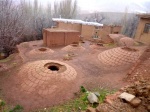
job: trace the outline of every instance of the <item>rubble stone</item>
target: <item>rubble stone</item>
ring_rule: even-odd
[[[105,110],[102,108],[101,108],[100,104],[96,109],[96,112],[105,112],[107,110]]]
[[[97,96],[93,93],[89,93],[87,97],[90,103],[97,103],[98,101],[98,100]]]
[[[87,112],[95,112],[97,111],[93,108],[92,107],[88,107],[86,111]]]
[[[148,105],[147,108],[148,112],[150,112],[150,105]]]
[[[126,92],[124,92],[118,97],[125,100],[128,102],[132,101],[135,97],[135,96]]]
[[[133,107],[137,107],[141,104],[141,100],[138,98],[134,98],[134,99],[130,101],[130,103]]]

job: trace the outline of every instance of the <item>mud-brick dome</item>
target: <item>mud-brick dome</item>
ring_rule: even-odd
[[[43,95],[48,95],[54,92],[60,88],[60,87],[62,88],[62,85],[71,83],[76,79],[77,73],[74,68],[67,64],[59,61],[49,60],[42,60],[40,61],[30,62],[21,67],[20,72],[19,70],[18,76],[22,78],[19,79],[22,79],[20,88],[25,92],[30,93],[34,92],[35,90],[38,91],[38,94]],[[64,86],[63,86],[64,89],[66,87]],[[67,86],[69,86],[68,84]],[[71,84],[70,85],[71,87]]]
[[[107,50],[103,52],[98,55],[98,59],[104,64],[109,66],[113,66],[124,65],[133,63],[137,61],[141,54],[141,52],[139,50],[131,48],[125,47],[117,47],[119,48],[115,48],[108,50]]]

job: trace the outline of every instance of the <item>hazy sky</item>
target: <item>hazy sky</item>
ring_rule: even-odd
[[[149,9],[144,5],[146,4],[150,4],[150,0],[77,0],[78,2],[78,6],[79,6],[81,10],[85,10],[90,12],[95,11],[124,11],[126,7],[127,7],[129,11],[145,11],[150,10],[150,6]],[[53,3],[55,1],[62,1],[60,0],[39,0],[42,4],[46,5],[48,2]],[[29,0],[32,1],[34,0]]]

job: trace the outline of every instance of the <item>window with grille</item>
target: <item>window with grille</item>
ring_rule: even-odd
[[[146,23],[144,29],[144,33],[149,33],[150,29],[150,23]]]

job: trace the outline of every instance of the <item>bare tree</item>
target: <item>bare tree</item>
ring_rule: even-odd
[[[48,3],[47,6],[45,16],[46,14],[46,24],[47,26],[46,27],[52,26],[52,8],[50,3]]]
[[[15,47],[15,45],[22,41],[27,41],[37,39],[42,39],[42,29],[44,28],[51,27],[52,23],[52,18],[53,16],[57,17],[60,15],[65,18],[73,18],[76,16],[77,10],[77,1],[69,0],[61,1],[57,3],[55,1],[54,7],[54,11],[52,8],[50,3],[48,4],[46,8],[41,5],[38,1],[39,0],[34,0],[33,4],[26,0],[20,0],[20,2],[16,4],[16,3],[13,2],[13,0],[0,0],[0,45],[0,53],[4,51],[10,54],[11,52]]]
[[[126,24],[122,27],[124,28],[122,33],[125,35],[129,36],[130,37],[134,37],[135,32],[138,24],[138,18],[135,14],[131,14],[133,15],[129,15],[131,16],[127,18],[129,19],[126,20]]]
[[[133,37],[135,33],[136,27],[137,29],[138,19],[135,14],[132,14],[132,15],[128,13],[128,8],[126,8],[125,11],[124,15],[122,19],[122,34],[127,35],[125,36]]]
[[[104,14],[103,14],[99,12],[94,12],[94,14],[92,16],[93,20],[94,18],[96,22],[100,23],[105,19]]]
[[[19,37],[20,38],[24,33],[24,23],[22,23],[22,20],[21,22],[23,12],[22,11],[18,5],[14,5],[12,1],[13,0],[3,0],[1,1],[0,2],[0,27],[1,25],[0,30],[0,46],[1,50],[0,51],[5,50],[9,55],[9,53],[14,47],[14,46],[16,43]]]
[[[126,6],[124,14],[122,18],[122,32],[121,30],[122,34],[125,34],[127,26],[127,20],[128,12],[128,8]]]
[[[54,5],[54,17],[59,17],[61,14],[61,17],[71,19],[71,18],[75,18],[77,13],[77,0],[73,1],[74,0],[63,0],[65,1],[55,2]]]

